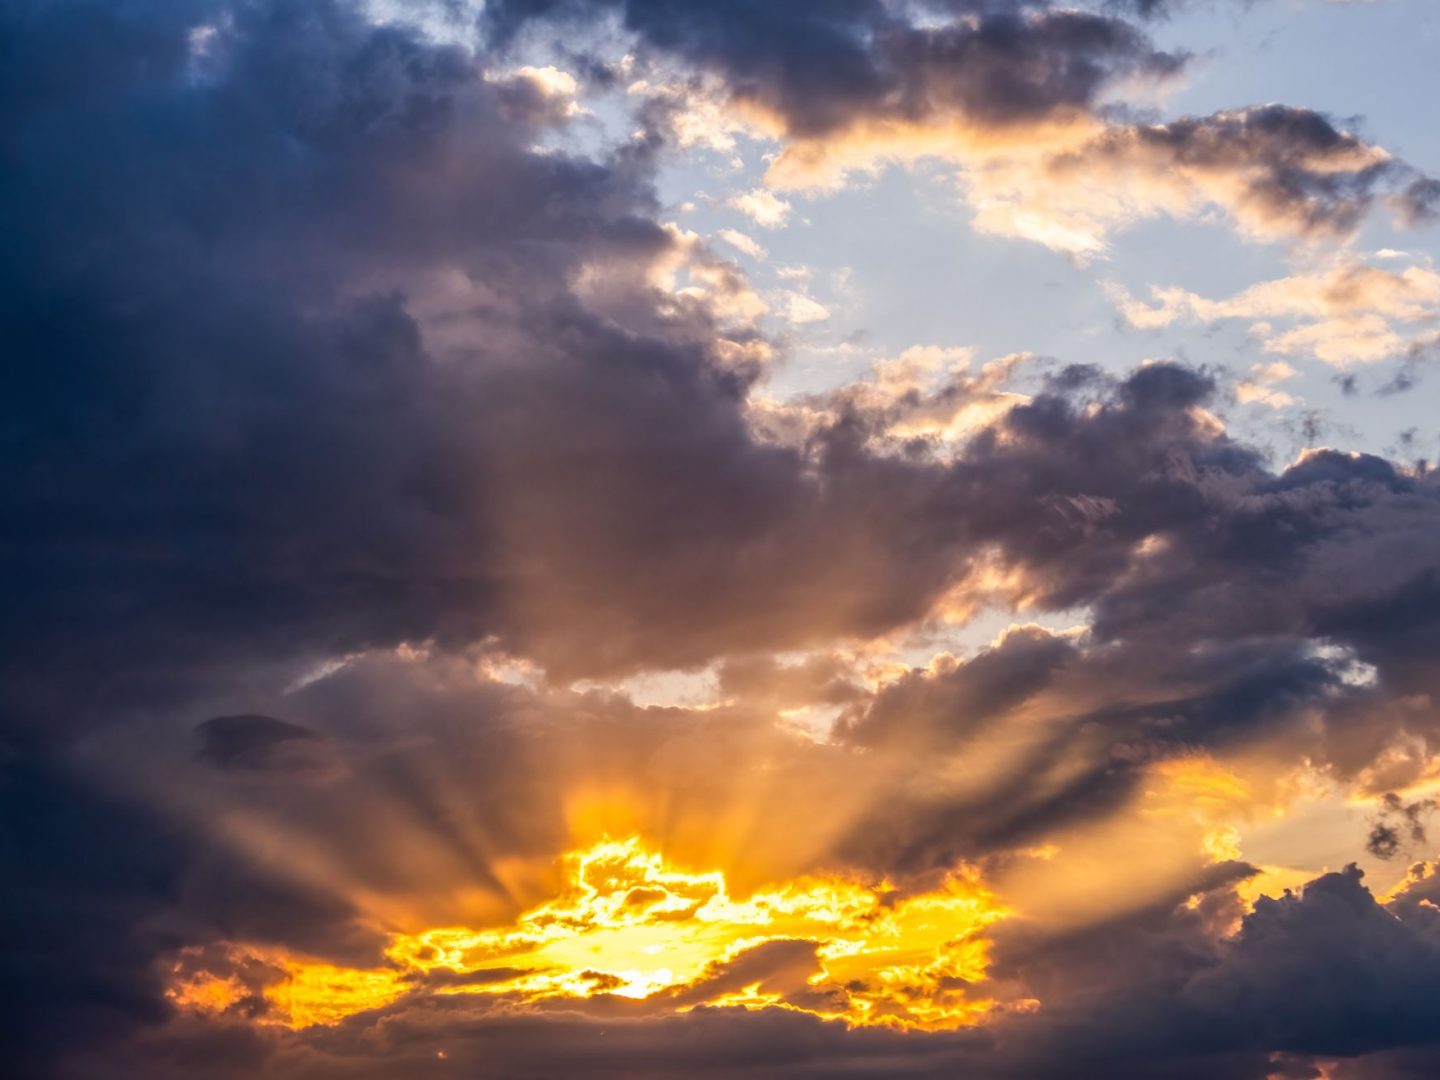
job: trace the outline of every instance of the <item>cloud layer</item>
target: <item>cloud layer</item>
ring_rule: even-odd
[[[1400,855],[1433,781],[1440,612],[1440,485],[1433,470],[1323,447],[1280,467],[1224,427],[1215,370],[1163,361],[1120,374],[1015,356],[972,371],[965,350],[914,350],[843,387],[774,399],[764,381],[784,349],[741,267],[662,217],[656,175],[677,137],[673,115],[642,100],[625,137],[577,150],[580,83],[613,78],[601,55],[571,57],[579,75],[512,61],[536,27],[609,34],[723,88],[725,106],[781,141],[773,184],[932,153],[966,165],[981,227],[1094,255],[1108,230],[1138,216],[1220,205],[1249,233],[1303,238],[1350,231],[1382,196],[1423,218],[1434,182],[1316,112],[1274,105],[1160,123],[1140,122],[1105,96],[1122,83],[1175,78],[1186,58],[1154,47],[1142,22],[1172,5],[880,4],[493,3],[468,46],[445,44],[338,0],[0,1],[0,351],[16,360],[0,409],[6,604],[0,624],[0,873],[5,879],[0,1031],[24,1075],[76,1077],[382,1077],[482,1070],[532,1075],[1076,1075],[1264,1076],[1417,1074],[1434,1051],[1424,1006],[1440,977],[1429,865],[1377,896],[1352,866],[1283,892],[1284,867],[1249,860],[1237,836],[1291,806],[1316,777],[1383,807],[1370,850]],[[1428,320],[1434,274],[1340,263],[1216,301],[1175,289],[1121,304],[1130,322],[1295,318],[1265,338],[1278,353],[1308,333],[1339,362],[1364,358],[1334,322]],[[620,927],[699,951],[648,980],[557,954]],[[955,625],[988,611],[1023,617],[982,648],[945,647]],[[763,187],[733,198],[762,227],[784,228],[792,204]],[[1138,178],[1124,195],[1085,205],[1077,193],[1124,172]],[[487,961],[436,959],[461,932]],[[670,681],[664,704],[643,703],[643,679]]]

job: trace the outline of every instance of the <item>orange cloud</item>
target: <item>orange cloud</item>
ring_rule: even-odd
[[[345,968],[264,947],[230,945],[229,965],[265,965],[275,973],[262,990],[269,1021],[295,1028],[331,1024],[356,1013],[381,1008],[422,987],[438,992],[504,995],[518,1005],[610,995],[646,1001],[677,1012],[707,1003],[795,1009],[851,1024],[939,1030],[974,1023],[994,1005],[971,988],[984,980],[990,953],[984,930],[1008,913],[972,870],[961,867],[924,892],[902,893],[893,883],[832,876],[806,876],[734,897],[721,871],[695,872],[675,866],[636,838],[608,840],[563,856],[564,884],[556,897],[522,913],[509,925],[485,929],[445,927],[392,937],[384,966],[371,969]],[[246,994],[233,973],[178,962],[169,996],[181,1008],[212,1015],[234,1009]],[[791,942],[780,970],[755,962],[756,950]]]

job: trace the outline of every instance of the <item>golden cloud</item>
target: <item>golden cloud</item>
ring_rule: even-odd
[[[179,1007],[211,1016],[236,1009],[248,996],[236,971],[246,968],[270,971],[261,990],[267,1021],[295,1028],[332,1024],[357,1013],[383,1007],[425,987],[438,993],[501,995],[520,1007],[555,999],[578,1000],[612,995],[682,1012],[701,1004],[794,1009],[851,1024],[941,1031],[981,1020],[995,1003],[974,990],[984,980],[990,954],[985,929],[1009,913],[971,868],[960,867],[925,892],[905,893],[889,881],[810,875],[735,896],[720,871],[698,872],[676,866],[637,837],[604,841],[562,856],[563,884],[557,896],[523,912],[508,925],[489,928],[441,927],[391,937],[383,967],[349,969],[262,945],[228,944],[223,964],[206,966],[183,954],[175,965],[169,997]],[[798,947],[802,963],[747,963],[760,949],[785,943]]]

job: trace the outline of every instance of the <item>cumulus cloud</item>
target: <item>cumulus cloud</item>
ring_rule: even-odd
[[[899,132],[938,113],[958,117],[977,128],[1003,130],[1066,115],[1089,107],[1106,84],[1122,76],[1168,77],[1178,71],[1183,59],[1155,49],[1140,31],[1117,17],[1039,4],[958,5],[955,18],[931,26],[908,20],[903,9],[877,0],[833,4],[799,3],[776,10],[753,4],[721,8],[621,0],[578,3],[518,1],[487,5],[486,19],[493,32],[504,38],[538,16],[568,17],[610,9],[646,46],[677,55],[726,83],[734,101],[788,136],[801,140],[846,132],[866,124]]]
[[[1174,4],[1114,3],[1087,10],[1035,2],[951,5],[917,19],[913,10],[878,0],[841,4],[792,4],[774,13],[748,4],[723,7],[614,0],[564,3],[511,0],[486,7],[488,28],[502,42],[537,18],[576,18],[597,12],[613,13],[646,52],[686,62],[710,79],[704,98],[713,111],[717,83],[737,121],[783,144],[766,177],[773,188],[832,188],[853,172],[930,157],[955,161],[979,230],[1036,241],[1083,260],[1104,254],[1111,232],[1160,213],[1190,218],[1217,207],[1251,238],[1307,243],[1348,237],[1376,202],[1386,203],[1401,222],[1417,225],[1433,216],[1437,182],[1316,110],[1270,103],[1148,124],[1136,122],[1114,100],[1136,86],[1161,87],[1184,73],[1189,56],[1159,49],[1130,17],[1166,15]]]

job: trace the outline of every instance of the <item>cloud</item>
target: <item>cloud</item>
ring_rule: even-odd
[[[1189,218],[1214,207],[1224,211],[1244,234],[1254,239],[1312,243],[1349,237],[1380,195],[1408,182],[1414,170],[1315,111],[1291,106],[1265,105],[1154,124],[1117,124],[1049,152],[996,157],[969,172],[969,199],[977,206],[976,225],[983,231],[1028,238],[1085,259],[1104,253],[1109,232],[1160,214]]]
[[[744,272],[659,216],[655,164],[673,130],[661,119],[590,155],[546,145],[580,114],[561,68],[515,69],[328,1],[111,5],[0,6],[7,56],[0,141],[0,349],[21,360],[0,409],[7,589],[0,666],[0,867],[14,940],[0,964],[0,1014],[12,1063],[38,1076],[417,1075],[439,1066],[562,1075],[580,1070],[1052,1074],[1080,1060],[1258,1076],[1270,1053],[1358,1053],[1422,1040],[1414,1002],[1433,995],[1425,877],[1381,909],[1350,872],[1245,913],[1232,890],[1250,871],[1224,830],[1263,797],[1189,799],[1256,745],[1348,781],[1402,791],[1426,762],[1389,751],[1435,738],[1439,498],[1435,473],[1327,448],[1275,469],[1215,417],[1215,373],[1156,363],[1120,377],[1071,368],[1004,360],[972,369],[968,349],[920,347],[833,392],[768,405],[756,390],[770,352]],[[1047,131],[1045,170],[1100,173],[1140,161],[1180,185],[1155,205],[1220,203],[1302,233],[1344,231],[1387,184],[1429,198],[1397,164],[1315,115],[1272,108],[1146,128],[1096,118],[1115,79],[1168,77],[1178,63],[1116,17],[1029,6],[927,26],[874,3],[821,5],[612,5],[633,35],[722,79],[733,102],[829,155],[853,136],[979,131],[1007,152]],[[984,940],[956,931],[944,944],[986,962],[946,969],[899,962],[817,990],[811,936],[793,934],[705,962],[672,998],[627,1002],[615,993],[528,1003],[461,977],[400,979],[385,945],[449,926],[494,933],[555,901],[566,854],[632,834],[779,911],[808,876],[863,882],[871,925],[924,914],[961,865],[1029,906]],[[1086,614],[1080,633],[1023,625],[962,656],[926,635],[989,607]],[[712,670],[719,701],[646,709],[615,687],[624,675]],[[282,1033],[267,1002],[313,978],[374,1009],[328,1009],[313,1031]],[[903,1038],[884,1023],[986,994],[984,1028]],[[1396,319],[1406,313],[1390,271],[1351,284]],[[828,993],[880,1014],[861,1031],[831,1021]],[[800,731],[786,711],[829,709],[837,724]],[[790,204],[760,188],[753,205],[782,225]],[[492,27],[554,4],[487,7]]]
[[[214,960],[188,952],[177,966],[169,993],[183,1010],[222,1014],[258,994],[263,1001],[251,1011],[294,1030],[339,1024],[353,1016],[386,1008],[411,993],[432,990],[497,995],[514,1007],[568,1004],[594,996],[644,1001],[650,1014],[713,1005],[783,1006],[860,1026],[872,1024],[918,1030],[951,1030],[981,1017],[993,1004],[971,990],[983,982],[988,955],[982,932],[1006,915],[973,874],[960,871],[931,890],[901,896],[854,878],[812,876],[732,897],[722,873],[689,873],[634,839],[604,841],[566,856],[559,895],[495,929],[437,928],[392,937],[383,964],[372,969],[344,968],[271,951],[255,953],[241,944],[220,951]],[[236,974],[268,968],[278,974],[257,986],[236,987]],[[888,992],[897,979],[907,986],[903,1003]]]
[[[787,222],[792,209],[791,203],[762,188],[757,188],[731,198],[727,204],[749,217],[762,227],[773,229],[783,227]]]
[[[223,769],[260,769],[286,766],[286,757],[309,748],[296,745],[314,742],[318,737],[306,728],[269,717],[257,715],[219,716],[204,722],[195,729],[201,740],[200,757]]]
[[[1293,377],[1297,371],[1282,361],[1251,365],[1250,376],[1236,385],[1236,398],[1242,404],[1259,403],[1278,409],[1293,405],[1295,399],[1285,391],[1275,388],[1281,383]]]
[[[793,324],[804,324],[827,321],[830,317],[830,311],[817,301],[801,292],[791,291],[784,294],[783,314]]]
[[[1128,322],[1139,328],[1157,328],[1188,321],[1212,324],[1231,319],[1249,320],[1251,332],[1268,352],[1291,356],[1311,356],[1338,366],[1374,362],[1416,350],[1435,334],[1435,323],[1440,317],[1440,274],[1421,262],[1400,270],[1378,267],[1347,257],[1319,270],[1255,284],[1229,299],[1213,300],[1179,288],[1151,287],[1151,305],[1132,297],[1122,286],[1112,284],[1106,289]]]
[[[1120,19],[1081,11],[1020,4],[984,11],[980,5],[961,5],[959,17],[930,26],[911,23],[879,0],[858,0],[837,5],[800,3],[773,10],[754,4],[716,9],[700,4],[603,1],[589,4],[509,2],[487,6],[486,21],[503,39],[537,16],[569,16],[610,9],[645,46],[676,56],[723,80],[737,105],[754,111],[793,140],[819,139],[866,124],[903,126],[928,120],[932,113],[951,113],[979,127],[1001,130],[1087,108],[1106,84],[1121,76],[1169,77],[1179,69],[1181,58],[1155,50],[1138,30]]]
[[[751,237],[734,229],[726,229],[720,231],[717,235],[721,240],[754,259],[763,259],[767,251],[756,241]]]
[[[1407,803],[1395,793],[1386,793],[1381,802],[1381,809],[1374,820],[1366,845],[1367,851],[1379,858],[1390,859],[1415,844],[1422,844],[1427,840],[1426,820],[1436,807],[1434,800],[1422,799]]]
[[[1208,1014],[1221,1016],[1254,1044],[1312,1053],[1349,1055],[1401,1042],[1430,1041],[1420,1006],[1440,974],[1440,946],[1428,921],[1409,922],[1385,910],[1361,883],[1362,874],[1352,867],[1311,881],[1298,896],[1259,901],[1218,968],[1194,979],[1186,996]]]
[[[556,3],[509,2],[487,6],[485,22],[502,44],[533,20],[614,13],[643,54],[681,62],[709,79],[703,98],[712,111],[719,87],[737,121],[782,144],[766,175],[775,189],[836,187],[848,174],[929,157],[955,161],[979,230],[1038,242],[1083,260],[1105,254],[1110,233],[1159,214],[1191,218],[1217,207],[1249,238],[1294,243],[1330,242],[1350,236],[1377,201],[1386,203],[1402,223],[1419,224],[1433,215],[1437,182],[1316,110],[1270,103],[1160,122],[1140,122],[1114,102],[1128,90],[1162,88],[1184,73],[1189,56],[1159,49],[1129,17],[1167,15],[1174,4],[1113,3],[1092,11],[1042,3],[965,4],[923,14],[876,0],[835,5],[794,3],[775,13],[749,4],[723,7],[627,0]]]
[[[236,1074],[262,1060],[274,1075],[287,1075],[303,1060],[310,1075],[388,1075],[399,1069],[432,1069],[440,1052],[447,1067],[508,1061],[542,1075],[565,1075],[585,1056],[586,1069],[626,1070],[640,1063],[659,1076],[739,1069],[779,1075],[862,1067],[893,1075],[933,1075],[937,1068],[990,1078],[1069,1075],[1076,1059],[1112,1075],[1143,1075],[1161,1061],[1170,1076],[1271,1076],[1282,1055],[1296,1063],[1367,1053],[1344,1066],[1365,1076],[1396,1050],[1374,1059],[1366,1052],[1409,1042],[1420,1053],[1427,1040],[1422,1004],[1436,972],[1435,943],[1425,920],[1394,916],[1372,898],[1353,869],[1320,877],[1284,900],[1262,900],[1229,942],[1216,942],[1212,928],[1235,912],[1227,887],[1243,870],[1229,869],[1191,883],[1193,903],[1172,898],[1126,920],[1055,939],[1016,934],[1004,944],[1006,973],[1054,988],[1088,986],[1088,994],[1057,995],[1064,1008],[1012,1011],[987,1032],[900,1037],[882,1029],[852,1031],[789,1011],[703,1008],[668,1019],[645,1018],[638,1004],[587,1017],[577,1012],[525,1015],[492,1010],[470,995],[421,999],[309,1037],[266,1037],[259,1046],[227,1045],[223,1028],[197,1034],[212,1067],[221,1070],[237,1053]],[[806,962],[807,950],[800,943],[747,953],[732,971],[717,971],[716,981],[783,979],[786,964]],[[147,1063],[151,1076],[182,1075],[187,1061],[161,1042]],[[97,1061],[97,1077],[127,1075]],[[1336,970],[1355,976],[1351,982],[1331,978]]]

